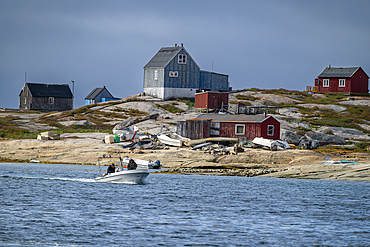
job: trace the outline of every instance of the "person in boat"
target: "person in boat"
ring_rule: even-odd
[[[137,166],[137,165],[133,159],[130,159],[128,164],[127,165],[127,169],[130,170],[136,170]]]
[[[112,164],[108,166],[107,170],[107,174],[111,173],[115,173],[115,166],[113,162]]]

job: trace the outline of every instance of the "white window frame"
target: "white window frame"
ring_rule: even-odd
[[[24,100],[24,104],[27,104],[27,98],[25,96]]]
[[[178,77],[178,71],[170,71],[169,73],[169,77]]]
[[[241,124],[236,124],[235,127],[235,134],[238,135],[245,135],[245,125]],[[242,127],[242,132],[238,132],[238,128],[241,127]]]
[[[323,79],[323,87],[329,87],[329,79]]]
[[[158,70],[154,70],[154,80],[157,81],[158,79]]]
[[[179,54],[178,57],[178,64],[186,64],[187,62],[187,55],[185,54]]]
[[[347,80],[343,79],[339,79],[339,87],[345,87],[345,81]]]
[[[50,104],[54,104],[54,97],[49,97],[48,100],[49,105]]]
[[[273,136],[274,135],[274,131],[275,127],[274,125],[268,125],[267,128],[267,135],[269,136]],[[270,134],[270,130],[271,132],[273,134]]]

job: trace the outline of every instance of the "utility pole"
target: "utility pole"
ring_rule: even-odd
[[[73,112],[74,106],[74,82],[72,79],[71,81],[73,85],[73,91],[72,104],[72,115],[74,115],[74,110]]]

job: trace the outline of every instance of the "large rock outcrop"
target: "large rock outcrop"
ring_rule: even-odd
[[[310,141],[315,140],[319,141],[320,145],[335,144],[343,145],[347,142],[344,138],[339,136],[335,135],[326,134],[321,132],[309,132],[304,135],[297,135],[297,133],[292,131],[283,131],[281,135],[281,140],[285,141],[291,144],[298,145],[305,141]]]
[[[128,118],[125,120],[117,124],[113,129],[114,130],[118,130],[123,129],[130,126],[135,124],[141,122],[151,119],[157,119],[159,115],[160,114],[157,113],[153,114],[146,116],[142,118],[136,118],[132,117]]]

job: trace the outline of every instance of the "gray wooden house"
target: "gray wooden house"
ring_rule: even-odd
[[[174,47],[162,47],[157,53],[144,67],[144,94],[160,98],[163,100],[180,98],[184,97],[189,98],[194,98],[196,92],[205,91],[229,91],[228,75],[205,71],[201,70],[200,68],[183,46],[177,46],[176,43]]]
[[[52,84],[30,83],[25,83],[19,95],[19,109],[24,110],[52,111],[59,111],[72,110],[73,106],[73,95],[70,89],[68,84]]]
[[[104,102],[112,100],[117,100],[120,98],[115,98],[107,89],[104,85],[103,88],[96,88],[91,91],[85,98],[85,105],[93,104],[101,102]]]

